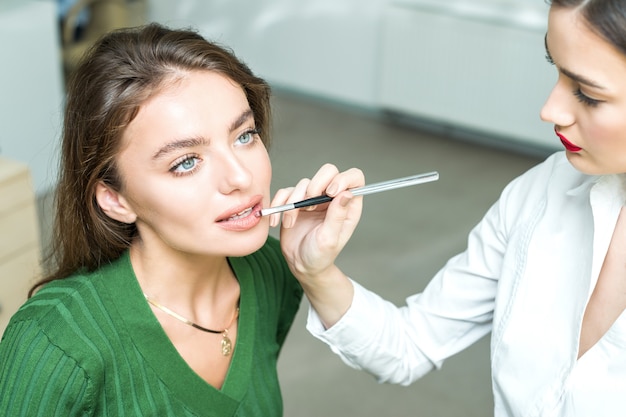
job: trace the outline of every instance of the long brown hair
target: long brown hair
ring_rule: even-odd
[[[577,8],[579,13],[583,16],[590,29],[603,38],[626,56],[626,2],[623,0],[552,0],[548,3],[555,7],[570,8]]]
[[[47,263],[50,272],[31,288],[29,296],[39,287],[53,280],[65,278],[78,271],[92,271],[116,259],[126,250],[137,233],[136,225],[122,223],[109,218],[100,208],[95,199],[96,185],[100,180],[119,191],[123,182],[116,167],[116,159],[124,130],[134,118],[144,102],[183,72],[202,70],[220,73],[237,83],[245,92],[263,141],[268,147],[271,117],[270,106],[270,86],[257,76],[228,49],[208,41],[193,30],[172,30],[156,23],[141,27],[114,31],[101,38],[90,50],[70,77],[67,87],[67,98],[64,119],[59,179],[55,197],[55,218],[52,241]]]

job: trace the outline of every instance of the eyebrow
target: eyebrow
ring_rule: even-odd
[[[153,155],[152,159],[159,159],[176,150],[198,146],[206,145],[208,142],[204,137],[193,137],[190,138],[175,140],[166,144],[162,147]],[[253,116],[252,110],[248,109],[242,113],[239,117],[232,122],[229,128],[231,132],[237,129]]]
[[[177,140],[168,143],[162,147],[153,155],[152,159],[158,159],[163,157],[170,153],[180,149],[189,148],[206,144],[207,142],[204,138],[198,137],[196,138],[192,138]]]
[[[561,67],[558,67],[558,70],[563,74],[569,78],[577,82],[597,89],[603,90],[606,89],[595,82],[587,78]],[[551,63],[555,63],[554,62],[548,48],[547,41],[547,33],[544,37],[544,41],[545,49],[547,57]]]
[[[249,119],[253,117],[253,113],[251,109],[248,109],[245,111],[231,124],[230,129],[231,132],[237,129],[242,125]]]

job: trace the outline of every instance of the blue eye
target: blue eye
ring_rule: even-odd
[[[244,145],[248,144],[254,141],[259,134],[260,133],[258,129],[252,129],[245,132],[237,138],[237,142]]]
[[[198,164],[198,158],[194,156],[186,156],[175,164],[170,170],[172,172],[178,175],[182,175],[190,173],[194,171]]]

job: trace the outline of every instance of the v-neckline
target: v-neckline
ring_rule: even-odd
[[[626,245],[620,238],[622,229],[626,227],[626,210],[622,207],[617,217],[603,262],[591,293],[585,307],[580,325],[579,344],[577,355],[577,360],[579,360],[596,345],[600,343],[626,310],[623,307],[624,300],[611,299],[609,303],[606,298],[608,294],[623,294],[622,254]],[[586,337],[591,339],[592,343],[588,340],[581,346],[584,331],[592,333],[591,337],[585,332]],[[601,308],[611,308],[608,320],[606,311],[598,312]],[[592,332],[600,328],[600,334]],[[581,355],[581,348],[585,349]]]
[[[241,382],[250,379],[254,344],[254,330],[256,326],[255,302],[256,294],[251,270],[243,258],[228,258],[229,263],[240,285],[240,305],[238,333],[232,360],[221,389],[216,388],[209,384],[194,371],[180,355],[163,329],[145,299],[133,270],[128,251],[118,260],[125,263],[123,271],[107,282],[106,287],[125,327],[136,348],[163,383],[185,404],[204,413],[213,408],[236,410],[245,395],[249,384]]]

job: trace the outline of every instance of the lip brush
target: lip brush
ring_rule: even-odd
[[[438,172],[434,171],[432,172],[424,173],[406,177],[366,185],[362,187],[353,188],[348,190],[354,195],[359,196],[366,195],[394,189],[416,185],[437,180],[439,176]],[[260,210],[260,215],[264,216],[295,209],[326,203],[332,201],[333,197],[322,195],[297,202]]]

